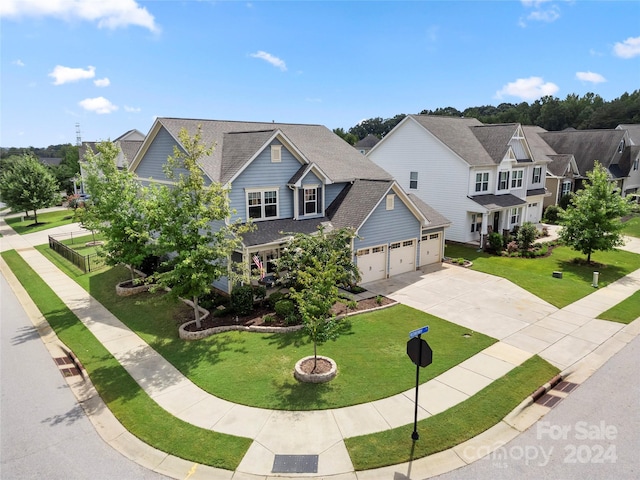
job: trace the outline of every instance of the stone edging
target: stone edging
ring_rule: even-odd
[[[316,374],[303,372],[301,366],[306,360],[313,359],[315,356],[310,356],[304,357],[295,363],[294,376],[298,381],[306,383],[325,383],[333,379],[337,374],[337,365],[335,361],[328,357],[318,355],[317,359],[325,360],[331,364],[331,368],[328,372]]]
[[[245,331],[261,333],[287,333],[299,330],[303,328],[303,325],[298,325],[287,327],[261,326],[229,325],[221,326],[193,332],[186,330],[186,327],[190,325],[195,324],[195,320],[182,324],[179,328],[179,335],[182,340],[198,340],[212,335],[229,331]]]
[[[128,280],[127,281],[118,283],[116,286],[116,294],[123,297],[130,296],[143,292],[148,291],[152,286],[148,284],[143,284],[135,286],[129,287],[122,287],[121,285],[125,283],[129,283],[132,281]]]

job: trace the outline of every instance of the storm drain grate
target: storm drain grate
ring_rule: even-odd
[[[559,383],[552,389],[568,393],[574,390],[578,385],[578,384],[570,382],[564,381],[563,381]]]
[[[272,473],[317,473],[318,467],[318,455],[275,455],[272,471]]]
[[[548,394],[544,394],[543,396],[538,399],[535,403],[551,408],[555,406],[561,399],[562,398],[552,395]]]

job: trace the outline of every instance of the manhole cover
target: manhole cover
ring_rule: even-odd
[[[318,455],[275,455],[274,464],[273,463],[272,473],[317,473],[318,467]]]

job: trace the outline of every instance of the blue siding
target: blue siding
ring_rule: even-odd
[[[282,149],[281,163],[271,163],[271,157],[270,148],[266,148],[233,182],[230,194],[231,207],[237,211],[232,220],[239,218],[245,220],[248,216],[246,209],[246,197],[245,188],[279,187],[278,212],[280,218],[293,218],[293,192],[286,184],[299,169],[301,164],[286,148]]]
[[[400,199],[396,195],[394,210],[386,210],[386,204],[384,199],[376,208],[372,214],[358,232],[360,238],[356,238],[354,244],[355,250],[362,248],[411,239],[420,239],[421,225],[419,221]]]
[[[325,202],[324,200],[325,210],[333,201],[344,188],[348,184],[344,183],[338,183],[336,184],[330,184],[325,186]]]
[[[301,184],[304,188],[305,185],[322,185],[322,181],[312,172],[308,172],[303,178],[301,182]]]

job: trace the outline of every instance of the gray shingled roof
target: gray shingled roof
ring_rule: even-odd
[[[485,149],[480,141],[472,131],[472,127],[482,127],[483,125],[480,121],[474,118],[462,118],[441,116],[419,115],[409,115],[409,117],[415,120],[470,165],[479,166],[495,165],[495,162]]]
[[[143,141],[124,140],[119,142],[121,150],[128,164],[131,164],[135,156],[139,150],[143,143]],[[118,163],[117,167],[121,169],[124,165]]]
[[[540,137],[559,154],[573,154],[579,171],[583,175],[592,170],[597,159],[615,177],[626,176],[619,168],[609,169],[620,159],[621,154],[617,152],[619,144],[625,135],[625,130],[603,129],[592,130],[574,130],[547,132],[539,133]]]
[[[531,196],[542,195],[546,194],[547,192],[545,188],[538,188],[536,189],[531,189],[527,190],[527,196]]]
[[[242,235],[243,244],[248,247],[278,242],[285,242],[295,233],[300,233],[311,234],[317,231],[318,227],[322,224],[328,222],[328,218],[324,217],[304,220],[295,220],[291,218],[285,219],[255,222],[253,224],[256,228],[252,231]]]
[[[526,205],[527,202],[511,194],[498,195],[490,194],[478,195],[469,198],[480,205],[488,209],[494,209],[512,207]]]
[[[358,141],[354,146],[355,148],[359,148],[370,149],[378,143],[381,142],[379,138],[372,134],[368,134],[365,138]]]
[[[494,164],[499,164],[504,158],[509,147],[509,142],[512,138],[517,130],[518,124],[497,124],[493,125],[488,125],[472,127],[472,131],[476,137],[493,160]]]
[[[616,127],[618,129],[627,130],[631,144],[636,145],[640,145],[640,124],[621,124]]]
[[[434,209],[434,208],[427,204],[414,194],[408,194],[410,199],[427,219],[429,223],[428,227],[433,228],[438,227],[449,226],[452,222]]]
[[[268,140],[276,133],[275,129],[251,132],[231,132],[223,134],[222,151],[223,160],[220,182],[224,184],[232,178]]]
[[[557,177],[564,177],[570,165],[571,160],[574,156],[571,154],[562,154],[558,155],[551,155],[547,156],[551,159],[551,163],[547,164],[547,170],[552,174]]]
[[[548,131],[541,127],[537,126],[522,125],[523,132],[531,151],[534,161],[540,162],[541,161],[552,161],[551,157],[557,154],[540,136],[540,133]]]
[[[249,152],[250,146],[245,145],[240,141],[231,141],[232,145],[225,147],[224,143],[235,136],[226,134],[237,132],[263,132],[267,130],[280,130],[286,137],[302,154],[309,162],[316,163],[333,182],[350,181],[359,178],[382,180],[391,180],[391,175],[358,152],[327,128],[321,125],[245,122],[170,118],[160,118],[156,120],[177,140],[180,129],[186,128],[190,135],[194,135],[199,124],[202,128],[202,141],[208,145],[215,144],[216,148],[211,156],[202,159],[203,170],[212,180],[222,182],[228,179],[230,172],[240,169],[238,164],[243,157],[250,158]],[[260,135],[247,135],[243,138],[251,141],[251,148],[258,145],[254,140]],[[230,167],[226,162],[231,162]]]
[[[393,182],[389,181],[357,180],[346,186],[327,209],[326,214],[335,228],[349,228],[358,229],[372,210],[389,190]]]

